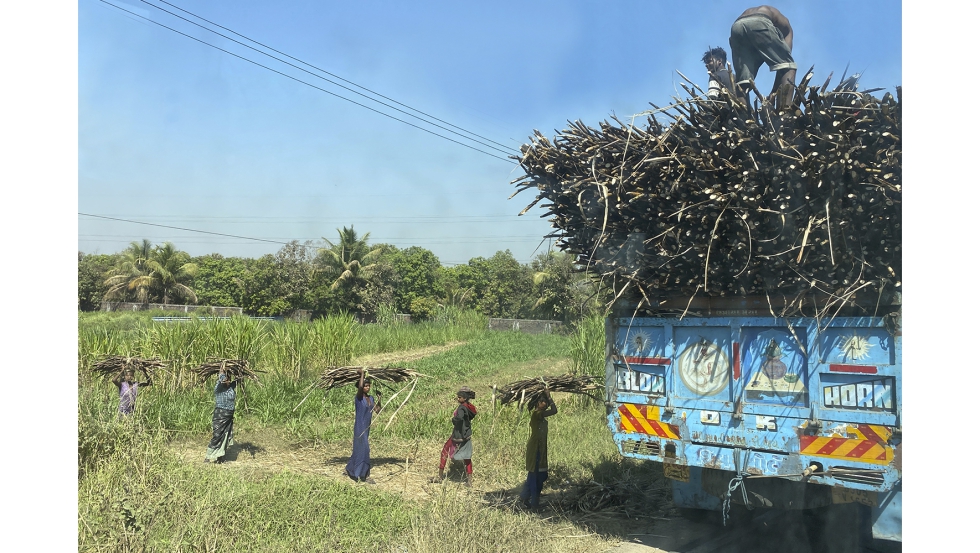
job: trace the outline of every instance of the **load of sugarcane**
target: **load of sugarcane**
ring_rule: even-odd
[[[103,360],[96,363],[92,366],[92,371],[103,378],[108,378],[116,376],[127,370],[140,371],[149,378],[152,378],[157,370],[166,368],[166,364],[158,358],[149,359],[145,359],[123,356],[110,356]]]
[[[858,91],[854,76],[829,91],[830,76],[822,87],[808,85],[814,73],[810,68],[786,106],[778,110],[756,92],[751,102],[742,102],[724,92],[719,99],[708,99],[682,84],[690,97],[648,112],[645,125],[602,122],[597,129],[573,121],[551,141],[536,130],[516,159],[526,174],[512,182],[520,191],[537,187],[538,195],[520,214],[543,200],[559,248],[574,254],[591,275],[613,282],[618,294],[630,288],[632,296],[653,307],[663,298],[779,295],[798,298],[824,298],[823,310],[858,298],[890,297],[901,290],[901,86],[879,98],[871,94],[881,89]],[[663,125],[656,118],[666,116],[672,120]]]
[[[404,382],[427,376],[411,369],[399,367],[365,367],[345,366],[343,367],[330,367],[323,371],[315,383],[315,387],[326,390],[350,384],[357,384],[363,371],[365,378],[370,380],[397,383]]]
[[[566,392],[584,395],[601,402],[601,399],[594,392],[604,389],[602,382],[599,378],[586,375],[579,375],[567,374],[558,376],[548,376],[532,378],[527,378],[513,382],[501,387],[496,388],[495,393],[501,404],[505,405],[516,402],[519,409],[536,405],[539,398],[543,397],[546,387],[549,392]]]
[[[206,381],[211,377],[218,374],[223,371],[229,378],[236,381],[245,380],[251,380],[261,385],[257,373],[264,372],[251,369],[247,360],[241,359],[211,359],[195,368],[189,370],[196,375],[202,383]]]

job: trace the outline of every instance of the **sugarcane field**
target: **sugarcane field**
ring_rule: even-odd
[[[323,552],[889,553],[903,550],[902,424],[902,306],[903,288],[901,3],[787,0],[780,6],[677,2],[513,2],[486,5],[306,4],[84,1],[78,5],[78,218],[77,411],[77,519],[68,542],[83,552]]]

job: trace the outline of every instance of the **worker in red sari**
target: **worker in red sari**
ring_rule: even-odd
[[[477,409],[471,402],[475,397],[475,392],[466,386],[462,386],[457,393],[456,398],[457,405],[452,417],[453,430],[450,437],[446,442],[441,452],[438,478],[434,477],[431,481],[436,482],[445,479],[445,466],[450,458],[464,463],[466,475],[466,486],[472,486],[472,431],[471,422],[476,415]]]

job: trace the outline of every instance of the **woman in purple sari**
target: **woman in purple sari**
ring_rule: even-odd
[[[365,378],[364,370],[360,369],[360,376],[354,401],[355,411],[355,418],[352,456],[346,466],[345,472],[352,480],[373,484],[374,480],[369,477],[371,468],[370,459],[369,432],[372,420],[374,414],[380,412],[381,407],[374,396],[369,395],[371,388],[371,381]]]
[[[145,382],[136,382],[133,369],[126,369],[112,380],[119,390],[119,406],[118,411],[120,415],[130,415],[134,412],[136,399],[139,386],[146,387],[151,385],[151,381],[148,375]]]

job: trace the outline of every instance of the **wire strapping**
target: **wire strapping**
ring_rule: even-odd
[[[727,526],[727,521],[730,509],[730,504],[732,493],[741,487],[743,502],[747,509],[753,509],[749,501],[746,488],[742,479],[750,475],[743,468],[743,460],[747,461],[748,457],[751,453],[751,450],[743,450],[740,448],[735,448],[733,454],[736,476],[730,481],[723,505],[723,526]]]

